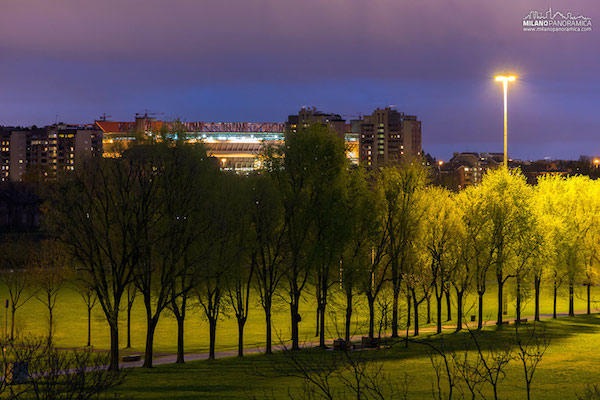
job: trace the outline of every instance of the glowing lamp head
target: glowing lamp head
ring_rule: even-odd
[[[596,158],[593,160],[594,164],[598,165],[599,163],[600,165],[600,159]]]
[[[515,75],[511,75],[507,76],[499,75],[500,76],[496,76],[495,79],[497,81],[510,82],[515,81],[517,77]]]
[[[441,160],[439,161],[438,162],[438,163],[440,166],[443,165],[444,162]]]

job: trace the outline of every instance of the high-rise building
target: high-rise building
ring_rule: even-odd
[[[378,108],[370,115],[365,115],[362,120],[353,123],[354,130],[358,130],[359,138],[359,163],[369,167],[381,167],[386,165],[397,164],[403,160],[412,158],[421,155],[421,123],[416,116],[407,115],[392,108],[388,107],[382,109]]]
[[[299,111],[298,115],[290,115],[286,123],[286,129],[289,131],[295,132],[299,129],[305,128],[316,123],[324,124],[337,133],[338,137],[344,140],[346,133],[346,121],[339,114],[325,113],[316,109],[315,107],[310,108],[304,107]]]
[[[42,178],[54,178],[60,170],[72,170],[79,160],[91,157],[100,157],[102,153],[102,132],[91,125],[82,126],[76,125],[57,124],[41,128],[34,127],[26,129],[6,128],[0,131],[0,181],[21,181],[27,173],[40,173]]]

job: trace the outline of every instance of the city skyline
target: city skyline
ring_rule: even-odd
[[[178,1],[176,7],[163,0],[147,3],[109,1],[98,4],[81,4],[71,1],[49,4],[39,1],[9,2],[0,18],[0,47],[4,56],[0,65],[0,125],[45,125],[60,121],[67,123],[89,123],[108,112],[116,120],[130,120],[132,114],[148,109],[188,121],[285,121],[286,116],[305,105],[348,116],[391,105],[423,121],[423,151],[446,160],[456,151],[502,151],[502,94],[493,79],[494,74],[514,71],[520,78],[509,94],[509,157],[527,159],[577,159],[581,154],[598,155],[600,122],[597,116],[600,56],[595,50],[599,33],[521,32],[521,22],[531,10],[547,10],[550,5],[542,1],[481,4],[470,1],[455,1],[444,5],[431,1],[411,5],[382,0],[368,5],[360,0],[292,3],[267,1],[243,2],[233,0],[222,4]],[[590,0],[572,4],[562,1],[551,4],[553,10],[597,18],[599,6]]]

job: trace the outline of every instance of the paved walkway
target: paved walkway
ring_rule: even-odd
[[[153,366],[175,363],[177,358],[175,354],[164,354],[153,357]],[[185,353],[185,362],[200,360],[204,360],[208,359],[208,353]],[[215,358],[233,357],[237,356],[237,349],[233,350],[219,351],[215,353]],[[250,354],[264,353],[265,348],[248,348],[243,350],[245,355]],[[143,359],[135,362],[128,362],[120,364],[123,367],[141,367],[143,364]],[[442,327],[444,331],[453,331],[457,328],[455,323],[451,325],[446,323]],[[316,347],[320,343],[317,341],[307,341],[301,347]],[[430,326],[418,329],[421,332],[431,332],[436,330],[436,326]],[[553,317],[553,314],[540,314],[540,319],[549,319]],[[278,351],[284,349],[285,345],[277,345],[273,347],[273,351]],[[469,327],[476,327],[478,322],[470,322],[463,324]],[[587,314],[587,310],[575,311],[575,315],[580,315]],[[484,323],[485,326],[495,325],[495,321],[489,320]],[[361,340],[361,336],[355,336],[350,339],[354,342]],[[503,320],[512,324],[516,320],[513,318],[508,318]],[[557,317],[561,317],[568,316],[568,313],[557,313]],[[534,316],[523,316],[522,319],[534,320]],[[600,309],[592,309],[592,313],[600,312]],[[329,339],[327,344],[332,345],[333,339]],[[408,334],[412,333],[411,329]]]

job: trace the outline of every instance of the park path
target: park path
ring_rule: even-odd
[[[162,354],[153,358],[153,366],[169,364],[174,364],[177,358],[175,354]],[[208,359],[209,353],[185,353],[185,362]],[[237,356],[237,349],[233,350],[219,351],[215,352],[215,358],[233,357]],[[134,367],[142,367],[144,361],[143,358],[139,361],[121,363],[120,366],[129,368]],[[244,350],[244,355],[264,353],[265,348],[249,348]],[[315,339],[314,341],[307,341],[303,343],[302,347],[316,347],[320,343]],[[444,324],[442,328],[446,331],[452,331],[456,329],[456,325]],[[428,327],[419,329],[420,332],[428,332],[435,331],[435,326]],[[540,319],[551,319],[554,314],[540,314]],[[277,345],[273,347],[273,351],[283,350],[287,345]],[[495,325],[495,321],[491,320],[486,320],[483,326]],[[476,327],[478,322],[470,322],[463,324],[469,327]],[[575,311],[575,315],[582,315],[587,314],[587,310]],[[361,340],[361,336],[355,336],[350,339],[354,342]],[[557,317],[563,317],[568,316],[568,313],[557,313]],[[524,316],[522,319],[534,320],[534,316]],[[513,324],[516,318],[508,318],[503,321],[508,321]],[[600,312],[600,309],[592,309],[592,313]],[[332,345],[333,339],[329,339],[327,344]]]

